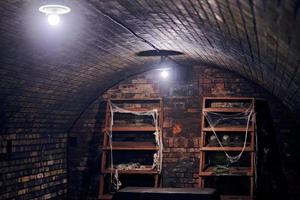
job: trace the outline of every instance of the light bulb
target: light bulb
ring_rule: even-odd
[[[52,14],[48,15],[48,23],[53,26],[55,26],[59,24],[60,20],[60,19],[59,15],[55,14]]]
[[[161,75],[163,78],[167,78],[169,76],[169,72],[167,70],[163,70],[161,71]]]

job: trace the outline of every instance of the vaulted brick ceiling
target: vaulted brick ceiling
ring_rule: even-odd
[[[300,23],[299,0],[274,1],[228,0],[116,0],[62,1],[6,0],[0,2],[0,30],[1,62],[0,66],[1,88],[2,123],[6,131],[18,123],[24,124],[22,131],[27,128],[35,128],[41,131],[65,131],[84,108],[98,95],[107,88],[130,75],[150,68],[160,61],[158,57],[138,57],[135,53],[146,50],[153,50],[153,47],[134,35],[127,28],[159,49],[180,51],[185,54],[171,58],[175,62],[180,64],[193,63],[203,63],[218,66],[238,73],[244,77],[260,85],[279,98],[292,109],[300,111],[300,72],[299,68],[300,32]],[[60,3],[72,7],[72,13],[63,16],[61,27],[54,28],[48,26],[43,15],[38,12],[38,7],[47,3]]]

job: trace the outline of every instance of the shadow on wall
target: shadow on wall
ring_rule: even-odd
[[[257,156],[257,200],[272,199],[289,199],[288,194],[287,181],[286,181],[281,160],[278,143],[276,139],[275,131],[273,125],[273,120],[270,111],[269,106],[267,101],[258,100],[256,101],[257,119],[257,142],[258,140],[257,149],[258,147]]]
[[[88,110],[84,113],[83,118],[87,120],[86,125],[80,127],[80,134],[76,134],[77,141],[72,142],[72,137],[69,136],[68,148],[69,162],[68,168],[69,172],[69,181],[73,184],[69,184],[68,191],[68,199],[97,199],[99,187],[99,182],[100,162],[101,158],[102,134],[101,132],[104,115],[106,113],[100,112],[105,110],[106,103],[102,101],[96,106],[95,110]],[[80,125],[85,122],[79,122]],[[76,127],[72,128],[76,130]],[[96,115],[93,113],[97,113]],[[70,131],[73,132],[74,130]]]

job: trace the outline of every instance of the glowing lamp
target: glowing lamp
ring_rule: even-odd
[[[60,19],[59,15],[54,14],[50,14],[49,16],[48,14],[48,23],[53,26],[55,26],[59,24],[60,20]]]
[[[69,7],[61,5],[44,5],[39,8],[39,11],[43,13],[47,16],[48,23],[52,26],[55,26],[59,24],[60,22],[60,16],[58,15],[61,15],[69,13],[72,10]]]
[[[170,73],[166,70],[164,68],[161,72],[161,77],[164,78],[168,78],[169,74]]]

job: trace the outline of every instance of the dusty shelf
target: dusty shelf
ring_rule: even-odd
[[[132,142],[113,142],[112,145],[112,150],[139,150],[143,151],[152,150],[158,150],[158,148],[154,143],[150,142],[139,142],[134,141]],[[110,146],[105,146],[104,145],[103,150],[110,150]]]
[[[224,173],[218,173],[214,172],[214,166],[211,166],[207,168],[198,175],[203,176],[253,176],[253,172],[252,172],[250,167],[229,167],[229,171]]]

